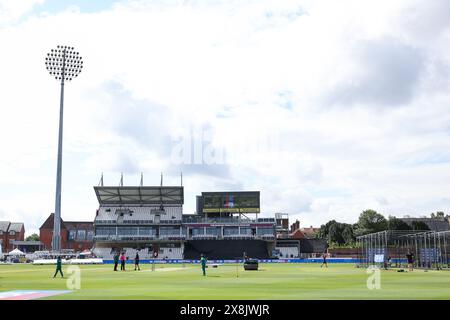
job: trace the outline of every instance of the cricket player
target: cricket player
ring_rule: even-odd
[[[200,260],[203,274],[203,276],[206,276],[206,264],[207,260],[202,253],[201,258]]]
[[[60,256],[58,256],[57,259],[56,266],[56,270],[54,275],[54,279],[59,271],[62,277],[63,279],[64,277],[62,270],[62,261]]]

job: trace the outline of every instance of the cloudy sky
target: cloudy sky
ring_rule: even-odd
[[[195,196],[202,191],[242,190],[260,190],[263,216],[271,216],[275,212],[287,212],[304,226],[319,225],[331,219],[353,223],[362,210],[372,207],[386,215],[425,215],[438,210],[450,212],[450,3],[446,0],[420,1],[411,0],[385,1],[182,0],[124,1],[0,0],[0,220],[25,221],[27,233],[35,232],[54,208],[59,99],[59,84],[45,71],[45,54],[58,44],[74,46],[83,57],[85,67],[79,77],[66,85],[65,102],[62,215],[64,220],[92,220],[98,205],[93,189],[103,172],[105,185],[118,185],[122,171],[125,185],[138,185],[141,171],[146,185],[159,184],[160,172],[164,172],[164,185],[179,185],[182,170],[185,189],[185,214],[195,211]]]

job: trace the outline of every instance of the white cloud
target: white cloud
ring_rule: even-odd
[[[450,121],[448,110],[450,62],[447,54],[450,32],[445,1],[426,3],[415,1],[266,1],[127,1],[97,13],[87,13],[72,9],[53,14],[30,10],[37,1],[12,8],[13,1],[1,1],[0,7],[11,8],[0,13],[0,41],[4,49],[0,51],[0,111],[1,157],[0,172],[3,188],[2,211],[13,220],[31,221],[28,229],[36,228],[53,208],[59,85],[45,71],[43,60],[47,51],[59,44],[72,44],[84,58],[85,68],[80,76],[66,86],[65,131],[63,173],[63,217],[70,219],[92,219],[97,203],[92,188],[103,171],[108,182],[117,185],[121,171],[125,172],[125,183],[138,184],[140,171],[144,171],[146,183],[159,183],[159,171],[169,172],[174,182],[178,182],[178,170],[185,170],[186,213],[195,210],[195,195],[202,191],[235,188],[261,190],[264,215],[278,211],[289,211],[307,225],[323,223],[332,218],[352,223],[361,210],[371,207],[386,214],[407,213],[420,214],[438,210],[447,211],[450,201],[445,193],[450,187],[448,154]],[[225,164],[206,166],[182,166],[170,162],[171,151],[180,135],[186,135],[192,128],[211,128],[211,146],[226,149],[229,158]]]
[[[6,24],[15,22],[28,13],[32,10],[34,6],[38,4],[42,4],[45,0],[19,0],[21,1],[13,0],[0,0],[0,27]]]

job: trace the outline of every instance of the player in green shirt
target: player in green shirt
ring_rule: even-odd
[[[62,270],[62,261],[60,256],[58,256],[57,259],[56,266],[56,270],[54,275],[54,279],[59,271],[62,277],[63,279],[64,277]]]
[[[201,258],[200,260],[203,274],[203,276],[206,276],[206,264],[207,260],[203,255],[202,253]]]
[[[117,271],[117,268],[119,260],[119,254],[117,253],[115,253],[114,258],[114,271]]]

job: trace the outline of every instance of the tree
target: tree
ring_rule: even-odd
[[[317,238],[327,238],[329,233],[329,230],[330,226],[338,222],[334,221],[336,220],[332,220],[328,222],[325,225],[321,225],[320,230],[316,235]]]
[[[339,245],[348,244],[354,242],[355,238],[352,225],[344,223],[340,223],[334,220],[332,220],[321,226],[320,231],[316,236],[318,238],[326,238],[330,244],[335,243]]]
[[[343,239],[346,244],[349,244],[355,241],[355,238],[353,229],[352,225],[346,224],[344,224],[342,235]]]
[[[435,213],[431,213],[431,218],[440,219],[444,219],[445,217],[445,213],[441,211],[437,211],[435,215]]]
[[[412,230],[430,230],[429,226],[424,222],[419,220],[413,220],[411,224]]]
[[[359,235],[377,232],[382,231],[387,229],[388,223],[385,217],[374,210],[369,209],[362,212],[359,217],[357,225],[358,225],[357,234]]]
[[[412,228],[405,222],[404,221],[393,216],[390,216],[388,220],[388,230],[411,230]]]
[[[333,223],[329,228],[328,239],[329,243],[332,243],[343,244],[344,242],[342,235],[341,228],[339,223]]]
[[[33,234],[27,237],[26,240],[27,241],[40,241],[40,239],[39,235],[38,235],[35,233],[33,233]]]

